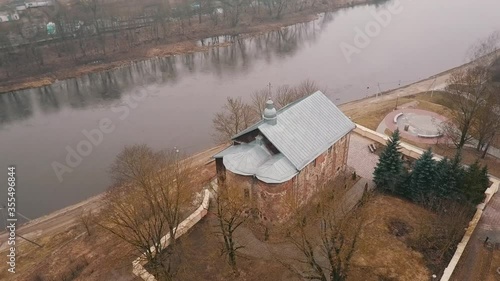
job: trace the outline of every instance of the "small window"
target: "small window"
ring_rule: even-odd
[[[333,147],[332,145],[328,150],[328,154],[331,154],[332,150],[332,146]]]
[[[248,189],[244,189],[244,195],[245,199],[248,199],[250,196],[249,190]]]
[[[315,159],[313,163],[314,167],[316,167],[317,161],[317,159]]]

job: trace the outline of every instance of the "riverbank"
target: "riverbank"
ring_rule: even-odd
[[[56,234],[62,232],[71,227],[79,223],[78,218],[84,213],[89,212],[99,212],[103,205],[103,199],[105,196],[105,192],[78,203],[67,207],[49,214],[27,222],[17,229],[17,234],[31,240]],[[197,172],[208,175],[212,169],[215,174],[215,170],[210,165],[212,159],[211,157],[226,147],[226,145],[219,145],[196,154],[185,159],[190,162],[193,166],[197,168]],[[5,251],[8,247],[7,243],[8,233],[4,231],[0,233],[0,252]],[[26,242],[25,240],[17,239],[18,245]],[[210,178],[211,174],[207,176]]]
[[[201,24],[193,23],[190,27],[191,31],[169,37],[168,42],[160,44],[155,43],[139,44],[126,52],[113,52],[102,58],[98,58],[89,62],[88,59],[79,63],[73,61],[61,59],[59,63],[51,66],[42,74],[33,75],[24,73],[0,82],[0,93],[6,93],[26,89],[47,86],[59,80],[65,80],[96,72],[102,72],[127,66],[135,62],[157,57],[166,57],[201,52],[205,52],[214,47],[224,47],[234,43],[234,40],[204,46],[196,43],[202,40],[222,36],[235,36],[239,39],[255,36],[265,33],[275,31],[291,25],[308,22],[317,19],[319,14],[336,11],[344,8],[373,3],[373,0],[339,0],[332,4],[321,4],[314,7],[307,8],[299,12],[294,12],[284,15],[281,19],[267,18],[261,18],[257,21],[252,20],[234,27],[219,25],[215,27],[207,21]],[[50,61],[45,63],[50,64]]]

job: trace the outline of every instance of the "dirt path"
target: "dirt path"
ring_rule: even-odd
[[[402,97],[414,95],[423,92],[439,89],[443,87],[450,76],[450,72],[445,72],[407,86],[389,91],[384,94],[350,102],[343,104],[339,106],[342,111],[350,111],[354,110],[361,111],[365,111],[376,103],[392,100],[396,100],[398,97]]]

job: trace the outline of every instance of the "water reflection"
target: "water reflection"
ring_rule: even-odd
[[[35,107],[45,114],[54,113],[66,107],[74,109],[86,109],[95,105],[106,106],[121,98],[122,93],[126,92],[135,86],[155,83],[164,84],[176,84],[182,75],[187,75],[199,72],[211,73],[219,77],[230,76],[249,72],[257,60],[264,60],[268,63],[292,56],[307,43],[315,42],[319,34],[334,17],[331,13],[320,16],[317,20],[311,22],[298,24],[254,37],[238,36],[211,38],[200,41],[202,45],[209,45],[219,41],[225,42],[230,41],[234,43],[226,47],[214,47],[205,52],[194,53],[178,56],[151,59],[133,63],[128,66],[104,72],[93,73],[76,78],[57,82],[49,86],[19,91],[0,95],[0,124],[6,124],[10,122],[28,118],[33,115]]]
[[[27,119],[33,115],[33,104],[31,100],[29,95],[25,93],[9,93],[5,94],[0,94],[0,124],[5,123]]]

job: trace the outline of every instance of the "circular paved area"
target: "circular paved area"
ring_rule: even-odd
[[[392,132],[398,128],[402,137],[409,140],[421,143],[435,143],[439,140],[443,137],[421,137],[422,135],[429,136],[434,136],[439,135],[441,123],[446,121],[446,118],[436,113],[424,110],[409,108],[396,110],[388,114],[384,119],[385,126]],[[406,126],[408,126],[408,131],[404,130]],[[397,122],[394,121],[397,116]]]

